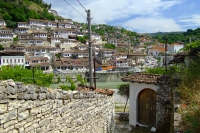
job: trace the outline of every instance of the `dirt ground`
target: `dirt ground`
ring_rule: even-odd
[[[129,131],[129,126],[128,121],[115,121],[115,132],[113,133],[150,133],[150,128],[146,127],[137,127],[135,128],[131,131]]]

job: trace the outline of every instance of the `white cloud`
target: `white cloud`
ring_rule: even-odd
[[[179,22],[186,23],[183,25],[188,26],[200,26],[200,15],[195,15],[197,14],[189,16],[181,18],[180,18]]]
[[[115,21],[117,21],[123,23],[123,27],[127,25],[132,28],[137,29],[140,31],[148,32],[161,31],[180,30],[181,28],[171,19],[167,19],[163,17],[163,11],[167,9],[170,9],[171,7],[181,3],[182,0],[94,0],[79,0],[86,9],[90,9],[91,11],[92,22],[94,22],[98,24],[108,24],[115,23]],[[86,13],[79,3],[75,0],[69,0],[63,1],[65,0],[59,2],[54,0],[44,0],[45,2],[53,4],[52,5],[52,9],[56,10],[59,14],[60,15],[66,18],[70,18],[78,22],[86,22],[86,18],[84,18],[88,15]],[[131,22],[134,20],[135,22],[133,26],[129,25],[129,22]],[[75,10],[70,6],[66,3],[67,2],[73,6],[76,10]],[[133,16],[138,16],[140,17],[134,19]],[[162,19],[155,19],[159,17],[164,18]],[[132,21],[125,22],[123,22],[127,20],[131,20]],[[81,14],[76,11],[77,10],[82,13]],[[147,21],[151,22],[147,24],[146,23]],[[171,25],[171,27],[166,25],[169,24]],[[85,17],[82,16],[84,15]]]
[[[161,18],[151,18],[153,17],[149,18],[139,17],[128,21],[123,24],[123,27],[131,29],[135,29],[136,30],[140,33],[147,33],[160,32],[158,31],[164,32],[162,31],[166,32],[177,31],[182,31],[183,29],[177,24],[176,23],[173,19]]]

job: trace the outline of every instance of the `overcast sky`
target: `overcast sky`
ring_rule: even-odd
[[[84,9],[91,10],[92,23],[101,24],[105,24],[115,26],[121,26],[129,30],[141,33],[167,32],[178,31],[185,31],[188,29],[195,29],[200,27],[200,10],[199,8],[200,4],[200,0],[79,0],[84,7],[81,6],[77,0],[42,0],[45,2],[52,5],[52,9],[57,11],[59,15],[65,18],[70,18],[74,21],[86,23],[86,17],[87,15]],[[71,8],[74,7],[75,9]]]

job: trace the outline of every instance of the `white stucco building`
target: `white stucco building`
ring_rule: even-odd
[[[11,65],[11,66],[18,65],[23,65],[24,67],[25,63],[25,56],[24,54],[25,52],[14,50],[7,50],[5,51],[0,51],[0,66]]]
[[[149,126],[156,125],[156,96],[158,88],[157,84],[157,80],[161,75],[152,74],[148,74],[136,73],[137,74],[127,76],[122,78],[122,81],[130,82],[129,101],[129,124],[130,126],[143,125]]]

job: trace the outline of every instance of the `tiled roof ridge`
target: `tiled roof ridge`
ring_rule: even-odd
[[[157,74],[143,73],[134,73],[136,74],[126,76],[120,79],[125,82],[135,82],[142,83],[153,84],[157,84],[157,79],[161,77],[163,75]]]

